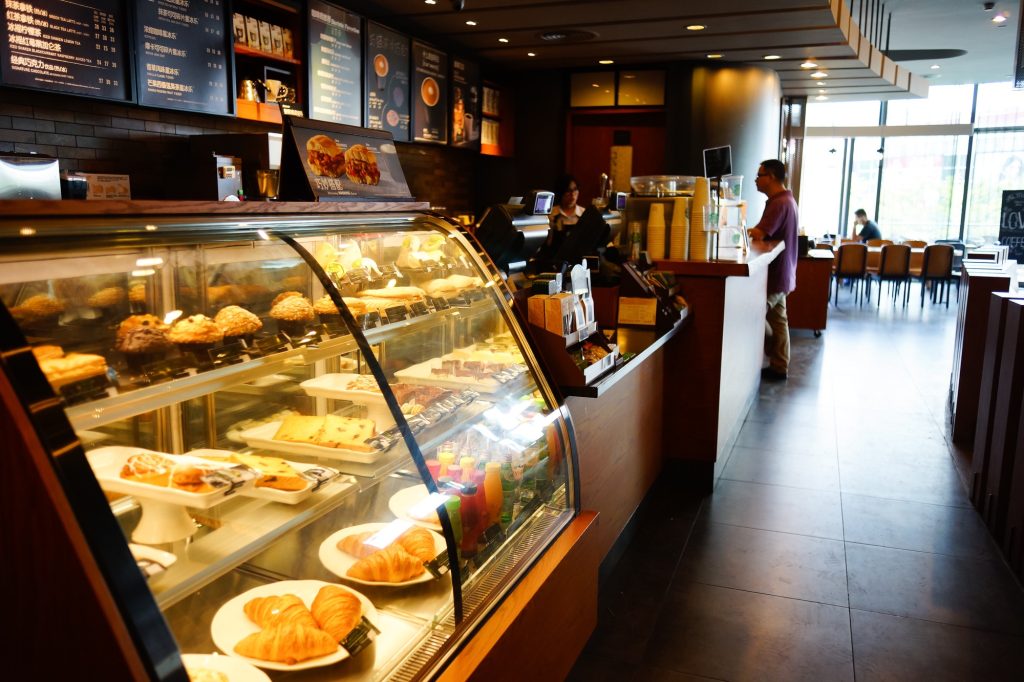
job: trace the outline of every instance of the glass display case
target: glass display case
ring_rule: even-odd
[[[0,220],[0,320],[5,346],[7,379],[24,403],[52,406],[54,431],[38,433],[103,578],[152,679],[186,679],[183,667],[221,671],[231,680],[292,678],[301,669],[301,679],[422,679],[436,674],[577,511],[571,426],[556,403],[513,316],[501,278],[453,225],[427,214],[121,216]]]

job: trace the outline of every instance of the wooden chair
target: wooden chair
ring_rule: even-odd
[[[827,250],[833,253],[834,249],[834,245],[830,242],[822,242],[816,243],[813,248],[821,250]]]
[[[877,273],[872,273],[868,279],[867,294],[868,300],[870,300],[871,280],[877,280],[879,284],[878,301],[877,305],[880,306],[881,294],[881,285],[883,281],[889,282],[894,304],[903,284],[908,285],[904,291],[904,306],[908,304],[909,282],[909,268],[911,247],[905,244],[891,244],[882,246],[880,265]]]
[[[929,245],[927,241],[919,240],[903,240],[902,244],[909,246],[911,248],[925,248]]]
[[[939,302],[944,292],[946,299],[946,305],[948,309],[949,301],[948,290],[952,269],[954,247],[947,244],[934,244],[925,247],[921,271],[917,276],[921,284],[921,307],[923,308],[926,286],[930,281],[932,286],[932,303],[936,301],[936,293],[940,291]]]
[[[952,268],[950,276],[951,282],[955,283],[957,288],[957,300],[959,303],[960,297],[960,288],[963,260],[967,250],[966,244],[962,241],[954,239],[940,239],[935,241],[936,244],[947,244],[953,247],[954,253],[952,260]],[[955,253],[959,250],[959,256]]]
[[[846,278],[850,283],[851,293],[857,285],[857,301],[860,302],[866,275],[867,255],[867,247],[860,243],[844,243],[839,248],[835,271],[833,275],[836,285],[835,290],[836,304],[838,308],[838,297],[840,282]]]
[[[866,242],[867,247],[879,247],[893,244],[893,240],[879,239],[871,239]]]

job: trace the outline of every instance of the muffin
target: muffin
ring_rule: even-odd
[[[87,305],[101,309],[107,309],[115,307],[123,303],[126,299],[127,295],[123,287],[113,286],[101,289],[90,296],[87,300]]]
[[[243,339],[247,346],[252,344],[254,334],[263,328],[262,322],[258,316],[247,310],[238,306],[231,305],[223,308],[215,315],[215,322],[223,333],[225,343],[231,343]]]
[[[116,343],[120,343],[125,336],[136,328],[153,328],[165,333],[169,327],[158,317],[150,314],[130,315],[118,325],[116,336]]]
[[[56,326],[59,318],[65,308],[63,303],[48,294],[38,294],[25,299],[21,304],[10,309],[11,314],[20,325],[27,327],[37,327]]]
[[[319,317],[320,322],[326,325],[329,324],[340,325],[342,321],[340,313],[336,305],[329,295],[325,294],[313,304],[314,310]]]
[[[123,354],[130,370],[137,372],[144,366],[159,361],[165,357],[172,345],[163,329],[152,326],[138,326],[121,335],[119,329],[119,336],[115,349]]]
[[[192,354],[200,364],[207,364],[209,360],[208,352],[223,340],[223,333],[218,325],[210,318],[200,313],[177,321],[167,334],[168,340],[177,345],[181,354]]]
[[[276,295],[273,299],[271,303],[271,307],[275,306],[283,300],[290,297],[303,297],[302,293],[298,291],[285,291]]]
[[[131,286],[128,293],[128,298],[130,311],[134,313],[144,313],[147,309],[147,289],[145,283],[136,283]]]
[[[314,320],[314,309],[309,300],[299,295],[287,297],[279,301],[271,308],[270,315],[277,323],[279,331],[283,332],[292,338],[305,334],[308,324]]]

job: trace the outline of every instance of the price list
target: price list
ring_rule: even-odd
[[[359,17],[338,7],[316,0],[310,0],[309,5],[310,75],[310,117],[314,119],[357,126],[361,125],[361,65],[360,52],[361,38]]]
[[[414,141],[447,142],[448,106],[448,59],[446,54],[424,44],[413,42],[412,49],[413,81],[412,85],[413,95],[412,126]]]
[[[0,28],[0,75],[5,84],[38,88],[47,90],[121,100],[129,99],[125,74],[123,16],[120,2],[116,0],[81,0],[73,2],[61,0],[38,0],[33,2],[13,0],[3,0],[4,13]]]
[[[368,22],[366,42],[367,48],[364,74],[366,85],[366,127],[390,131],[395,140],[408,142],[410,117],[409,108],[409,66],[410,44],[409,38],[372,22]]]
[[[136,5],[137,76],[139,84],[139,103],[143,105],[224,114],[229,113],[226,46],[226,19],[222,0],[140,0]]]

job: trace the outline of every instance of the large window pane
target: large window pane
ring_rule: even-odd
[[[824,234],[835,234],[839,223],[840,201],[843,174],[844,140],[840,138],[814,138],[805,138],[803,152],[800,191],[800,204],[801,224],[809,236],[818,237]]]
[[[1014,89],[1011,83],[988,83],[979,85],[976,121],[976,128],[1017,126],[1024,125],[1024,92]]]
[[[878,223],[885,239],[917,239],[929,241],[958,237],[959,233],[967,143],[967,136],[938,136],[934,137],[907,137],[887,138],[885,147],[881,201]]]
[[[880,101],[863,101],[861,102],[824,103],[808,103],[807,108],[807,127],[854,126],[874,126],[879,124]]]
[[[993,132],[989,133],[976,133],[965,235],[966,240],[978,242],[989,242],[997,240],[1002,191],[1009,189],[1024,189],[1024,132]]]
[[[879,163],[881,159],[878,150],[881,144],[880,137],[861,137],[853,140],[853,161],[850,188],[849,215],[846,216],[844,223],[845,227],[844,234],[851,235],[855,227],[853,223],[854,213],[859,207],[867,212],[868,216],[873,218],[878,215],[876,203],[878,184]]]
[[[891,125],[932,125],[970,123],[973,92],[973,84],[931,87],[927,99],[892,100],[888,102],[886,124]]]

